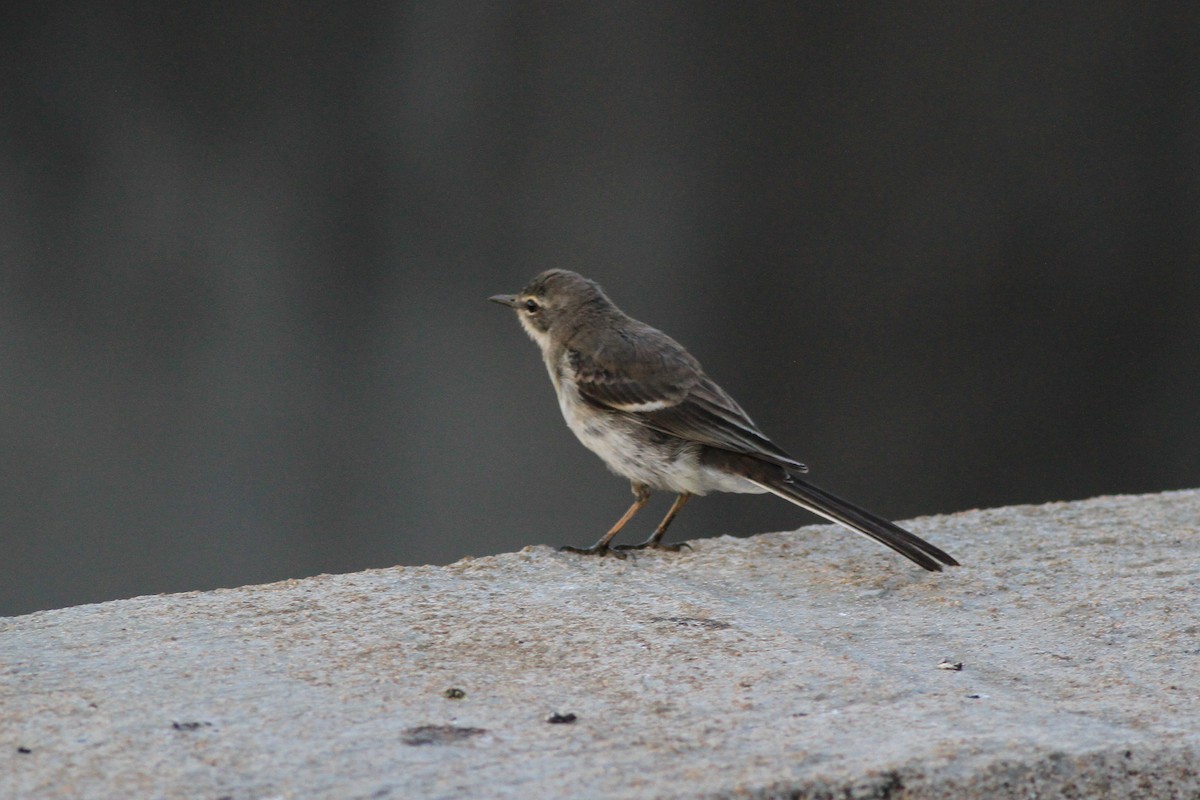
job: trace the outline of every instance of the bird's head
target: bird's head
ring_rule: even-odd
[[[549,347],[555,335],[566,338],[573,329],[577,321],[595,310],[611,309],[612,305],[598,284],[571,271],[552,269],[539,274],[517,294],[492,296],[488,300],[514,308],[521,324],[533,340],[544,350]]]

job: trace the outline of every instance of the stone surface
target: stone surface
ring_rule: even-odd
[[[0,620],[0,797],[6,798],[731,797],[1200,797],[1200,491],[969,512],[915,520],[910,527],[958,557],[966,566],[930,575],[863,538],[823,525],[788,533],[697,541],[692,552],[644,554],[626,561],[578,557],[541,547],[439,567],[399,568],[202,593],[139,598]]]

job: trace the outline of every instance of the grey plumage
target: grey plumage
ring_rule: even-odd
[[[543,272],[517,295],[500,295],[489,299],[514,308],[522,325],[541,350],[566,422],[579,439],[614,471],[630,480],[636,500],[624,517],[592,547],[570,551],[604,554],[632,547],[610,548],[608,544],[655,490],[676,492],[680,497],[650,539],[636,547],[679,548],[660,543],[668,525],[689,497],[715,491],[772,493],[847,528],[872,537],[930,571],[958,563],[948,554],[909,532],[798,477],[808,468],[769,440],[734,399],[705,374],[699,362],[673,338],[622,313],[595,283],[565,269]]]

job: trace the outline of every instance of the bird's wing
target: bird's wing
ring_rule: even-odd
[[[759,458],[796,472],[804,472],[808,469],[766,438],[740,406],[718,385],[704,374],[698,362],[676,342],[660,332],[648,327],[638,335],[610,344],[608,350],[585,353],[579,350],[568,350],[568,358],[581,399],[598,408],[623,413],[646,427],[687,440]]]
[[[683,360],[638,343],[621,340],[618,354],[611,346],[605,350],[589,352],[573,349],[567,351],[568,363],[581,397],[595,407],[605,410],[639,414],[673,406],[685,399],[696,380],[697,369]]]
[[[718,385],[707,376],[703,376],[680,403],[654,411],[645,412],[643,422],[649,427],[686,439],[759,458],[796,472],[806,472],[807,468],[768,439],[734,400]]]

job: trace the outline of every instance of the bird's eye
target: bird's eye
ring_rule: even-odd
[[[540,308],[540,306],[536,300],[532,299],[527,299],[524,304],[525,310],[530,313],[536,313]]]

